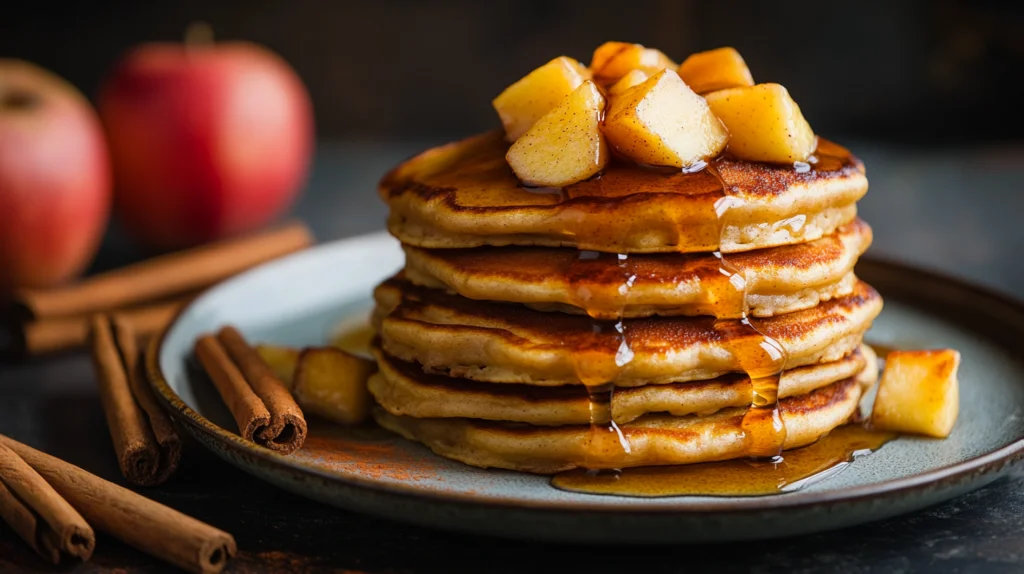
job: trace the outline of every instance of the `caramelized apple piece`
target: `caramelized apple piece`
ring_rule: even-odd
[[[615,82],[632,70],[639,69],[652,74],[667,68],[675,70],[678,65],[660,51],[652,48],[647,48],[640,44],[629,44],[618,42],[608,42],[598,48],[593,55],[590,69],[595,80],[604,85],[609,85]]]
[[[738,51],[731,47],[724,47],[708,51],[692,54],[681,65],[678,70],[679,75],[698,95],[722,89],[755,85],[749,69]]]
[[[606,101],[595,84],[588,80],[567,97],[560,105],[535,123],[533,127],[513,144],[507,153],[506,159],[518,178],[526,185],[542,187],[561,187],[584,180],[600,172],[608,162],[609,156],[607,146],[600,130],[600,122]]]
[[[295,372],[293,394],[300,406],[305,410],[341,424],[357,424],[367,419],[371,405],[371,398],[367,388],[367,380],[376,370],[376,363],[353,355],[334,347],[305,348],[299,357]]]
[[[589,68],[592,71],[603,68],[610,60],[620,52],[636,44],[626,42],[608,41],[599,46],[593,53]]]
[[[504,90],[492,103],[500,118],[505,129],[507,141],[512,142],[519,138],[539,119],[557,106],[585,80],[590,79],[590,72],[577,60],[563,56],[554,59],[533,71]]]
[[[712,113],[704,99],[691,91],[673,70],[663,70],[637,86],[611,98],[604,128],[605,135],[612,146],[625,156],[641,164],[681,167],[689,166],[719,154],[728,142],[728,133],[723,125]]]
[[[778,84],[759,84],[754,86],[727,89],[709,93],[705,97],[713,112],[727,127],[730,135],[729,152],[738,158],[753,161],[780,163],[792,163],[798,161],[806,161],[815,149],[817,138],[795,102],[784,87]]]
[[[610,88],[608,90],[608,95],[618,95],[633,87],[642,83],[651,77],[649,73],[640,69],[633,69],[625,75]]]
[[[260,357],[266,362],[281,381],[291,390],[293,383],[294,373],[300,352],[298,349],[283,346],[262,344],[256,346],[256,350]]]
[[[885,365],[874,404],[871,419],[873,426],[880,429],[944,438],[949,435],[958,417],[959,399],[957,373],[961,355],[954,349],[921,351],[893,351],[886,356]]]

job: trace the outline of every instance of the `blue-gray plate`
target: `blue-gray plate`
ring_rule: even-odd
[[[1023,304],[949,278],[865,257],[856,272],[885,296],[885,308],[867,336],[871,343],[900,348],[957,348],[961,353],[959,419],[949,439],[902,437],[857,460],[837,475],[797,491],[762,497],[685,497],[639,498],[573,493],[553,488],[546,477],[470,467],[433,455],[429,450],[370,426],[349,429],[313,422],[304,448],[286,457],[240,439],[236,426],[209,381],[196,373],[190,355],[195,337],[225,324],[234,324],[252,341],[302,346],[326,344],[340,323],[366,321],[374,285],[402,267],[403,256],[397,241],[382,233],[326,244],[259,267],[212,288],[189,305],[149,350],[146,369],[157,393],[176,420],[202,444],[233,465],[279,487],[337,507],[436,528],[527,539],[618,544],[733,540],[786,536],[858,524],[920,509],[985,485],[1024,455],[1024,310]]]

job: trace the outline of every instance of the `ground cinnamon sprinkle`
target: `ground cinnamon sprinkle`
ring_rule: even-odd
[[[354,472],[375,480],[390,480],[404,482],[427,480],[437,481],[441,480],[436,462],[428,458],[411,455],[393,441],[397,440],[382,429],[368,429],[361,432],[322,428],[311,428],[303,448],[292,455],[339,472]]]

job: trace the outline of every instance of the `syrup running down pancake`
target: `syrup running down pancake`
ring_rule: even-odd
[[[553,473],[576,468],[627,468],[643,466],[692,464],[748,456],[747,438],[741,423],[748,408],[731,408],[706,416],[647,415],[618,427],[629,450],[595,441],[588,425],[541,426],[460,418],[419,418],[393,415],[378,407],[373,414],[379,424],[410,439],[421,442],[436,453],[474,466],[499,468],[537,473]],[[862,384],[855,378],[848,378],[809,393],[779,400],[779,410],[787,431],[783,448],[790,449],[810,444],[826,433],[855,416],[862,393]]]
[[[370,379],[369,388],[378,404],[393,415],[420,418],[465,418],[530,423],[536,425],[570,425],[587,424],[590,420],[589,395],[581,385],[541,386],[509,383],[493,384],[426,373],[416,364],[397,360],[387,355],[379,347],[374,349],[381,370]],[[630,422],[646,414],[665,413],[677,416],[711,414],[723,409],[748,406],[751,394],[750,378],[742,374],[730,374],[715,379],[617,388],[610,399],[614,422],[621,424]],[[870,348],[863,346],[836,362],[815,364],[784,371],[780,379],[779,398],[802,395],[841,380],[856,376],[864,386],[871,386],[877,375],[877,362]]]
[[[760,336],[741,329],[728,329],[711,317],[655,317],[623,320],[621,333],[614,323],[595,330],[595,321],[588,316],[536,311],[517,305],[475,301],[414,285],[397,277],[381,284],[374,292],[377,303],[374,322],[385,351],[398,359],[419,362],[426,370],[480,381],[556,385],[580,382],[578,357],[585,353],[591,369],[600,371],[602,363],[611,363],[611,371],[626,342],[631,359],[614,371],[616,376],[608,381],[620,386],[700,380],[746,369],[736,351],[746,340],[756,344]],[[881,296],[867,284],[859,281],[851,294],[802,311],[755,321],[758,328],[784,345],[788,354],[787,368],[839,360],[859,346],[862,336],[882,308]]]
[[[468,299],[521,303],[539,310],[586,314],[605,319],[641,317],[653,315],[713,315],[721,304],[718,294],[733,287],[720,284],[730,279],[719,272],[720,261],[710,254],[658,254],[630,255],[625,261],[626,273],[607,262],[611,254],[596,254],[586,259],[573,249],[533,247],[484,247],[468,249],[425,249],[405,245],[406,260],[405,277],[416,284],[448,290]],[[768,317],[814,307],[817,303],[852,293],[856,282],[852,271],[857,260],[872,242],[871,228],[863,221],[857,218],[830,235],[814,241],[731,255],[728,261],[743,273],[751,317]]]

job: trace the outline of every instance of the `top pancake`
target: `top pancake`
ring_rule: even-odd
[[[693,174],[612,162],[601,176],[560,189],[528,189],[521,186],[504,157],[509,147],[499,130],[428,150],[393,169],[381,180],[379,192],[391,209],[387,228],[402,242],[423,248],[456,248],[515,245],[556,246],[615,253],[696,252],[720,251],[729,253],[816,240],[855,218],[857,202],[869,188],[862,162],[837,145],[820,139],[816,165],[802,173],[793,167],[738,161],[724,157],[714,160],[708,168]]]

